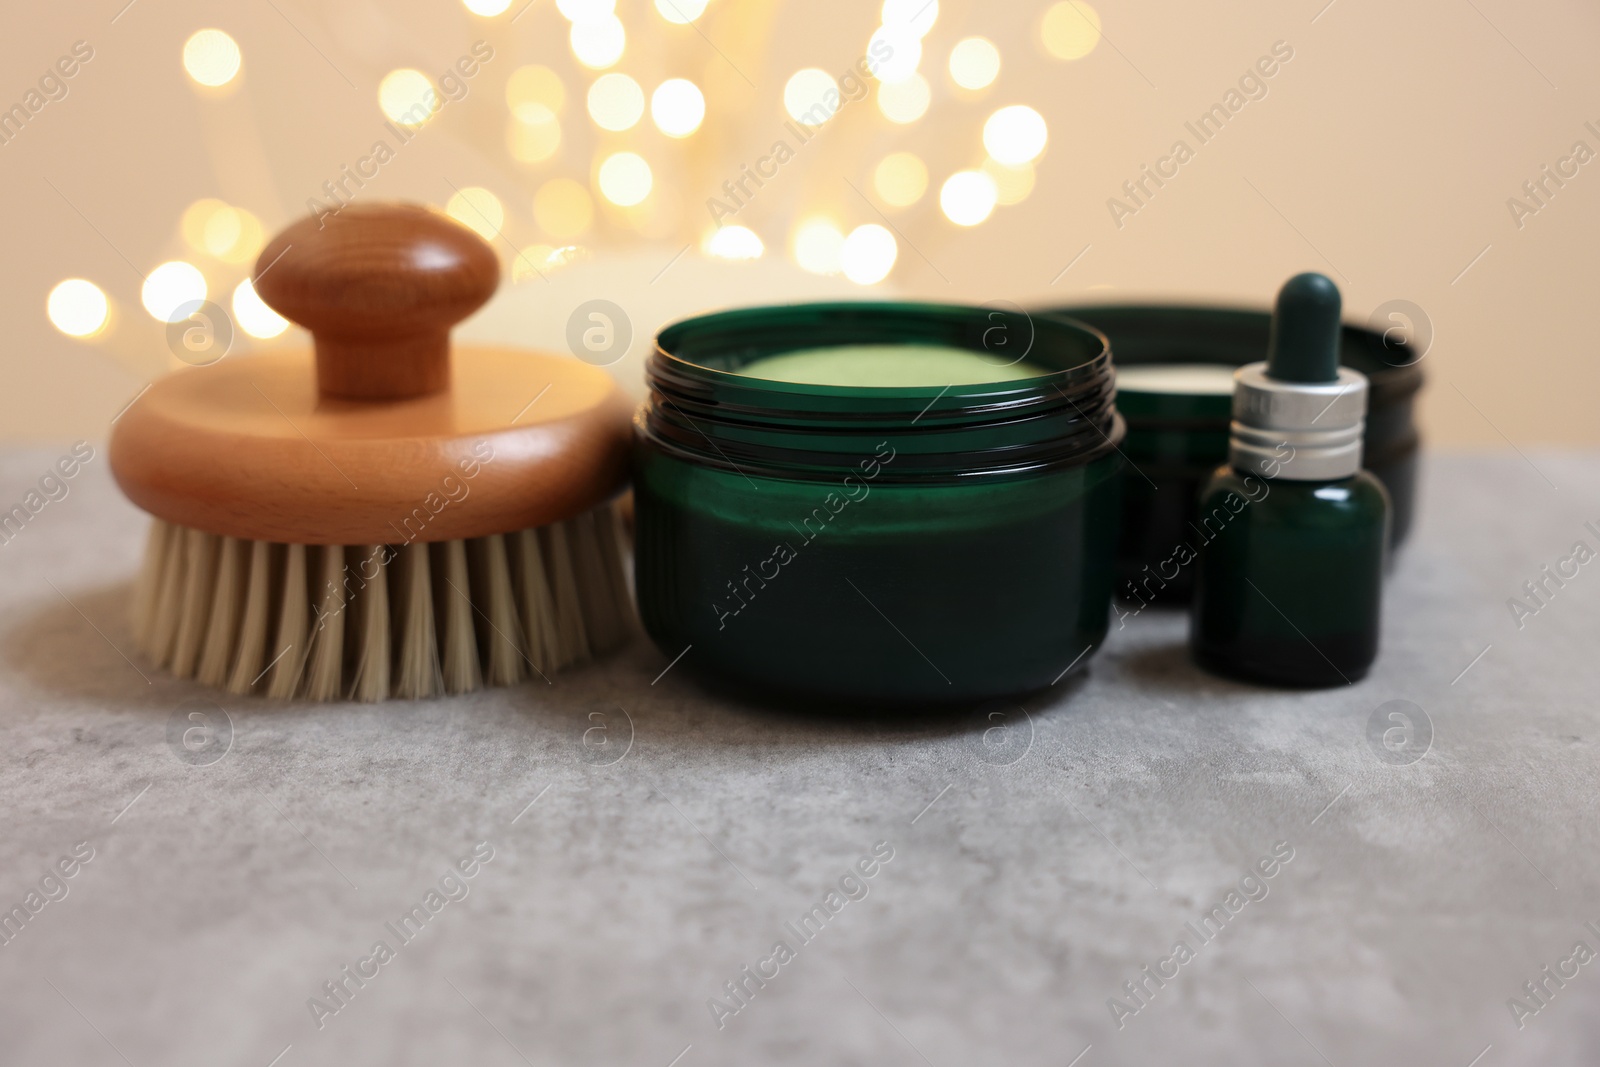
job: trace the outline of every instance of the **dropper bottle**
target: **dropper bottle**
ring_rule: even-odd
[[[1364,375],[1339,365],[1341,299],[1336,285],[1324,275],[1305,272],[1286,281],[1277,298],[1267,360],[1236,371],[1229,462],[1214,473],[1202,492],[1196,529],[1201,541],[1192,608],[1191,647],[1198,664],[1217,673],[1273,684],[1320,687],[1353,683],[1366,673],[1378,651],[1380,601],[1390,503],[1381,482],[1360,468],[1368,385]]]

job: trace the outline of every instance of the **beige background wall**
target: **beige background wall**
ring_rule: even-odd
[[[882,219],[849,185],[871,193],[871,169],[886,151],[909,149],[927,160],[934,186],[918,205],[888,214],[902,235],[897,266],[879,290],[972,301],[1156,297],[1264,303],[1288,273],[1318,268],[1340,280],[1351,319],[1398,298],[1423,307],[1434,329],[1424,427],[1434,445],[1578,444],[1600,442],[1594,313],[1600,221],[1600,160],[1589,164],[1519,229],[1506,201],[1580,140],[1600,152],[1600,71],[1594,63],[1600,8],[1579,2],[1487,0],[1136,3],[1103,0],[1101,45],[1075,63],[1049,58],[1037,42],[1044,2],[945,0],[920,66],[934,87],[930,113],[912,126],[890,126],[869,101],[848,106],[736,218],[764,238],[768,255],[754,266],[709,264],[693,249],[654,287],[648,279],[710,224],[703,200],[782,131],[782,83],[803,65],[841,72],[860,56],[877,21],[876,5],[838,0],[797,3],[715,0],[694,27],[668,25],[644,0],[620,0],[629,46],[618,67],[650,87],[669,75],[693,78],[707,91],[707,122],[689,142],[669,142],[652,128],[602,137],[582,115],[582,93],[595,75],[574,64],[554,0],[536,0],[520,19],[472,17],[457,0],[203,3],[174,0],[100,0],[11,11],[0,44],[0,102],[9,107],[78,39],[91,43],[95,56],[0,154],[6,253],[0,257],[0,436],[14,440],[95,439],[147,379],[177,364],[138,296],[143,273],[180,254],[206,269],[213,295],[230,291],[245,271],[189,254],[177,227],[186,205],[210,195],[250,209],[273,231],[382,132],[376,84],[393,67],[442,71],[480,37],[497,50],[463,101],[445,108],[362,194],[445,202],[454,186],[485,185],[508,207],[502,251],[547,241],[531,217],[533,191],[555,174],[589,180],[597,150],[631,146],[656,167],[656,202],[644,231],[607,212],[582,242],[593,256],[547,290],[503,295],[532,342],[557,344],[572,306],[599,295],[628,307],[639,338],[619,374],[635,372],[639,348],[660,318],[728,300],[874,291],[786,267],[789,232],[800,217],[821,212],[848,228]],[[1051,127],[1032,196],[969,230],[939,215],[936,186],[950,172],[982,161],[981,124],[996,106],[1032,104]],[[1184,129],[1281,40],[1295,53],[1254,100],[1119,229],[1105,202],[1187,133]],[[518,65],[537,61],[562,71],[568,89],[563,152],[538,167],[515,163],[506,152],[504,81]],[[91,342],[64,337],[45,318],[46,295],[60,279],[91,278],[113,299],[112,327]],[[228,93],[203,93],[182,73],[180,47],[196,28],[223,27],[242,45],[244,72]],[[956,91],[944,68],[951,45],[971,33],[996,41],[1005,61],[998,82],[979,95]]]

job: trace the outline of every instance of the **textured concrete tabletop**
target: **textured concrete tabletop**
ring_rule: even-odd
[[[0,911],[25,910],[0,946],[0,1063],[98,1065],[543,1064],[657,1067],[749,1063],[959,1065],[1559,1065],[1600,1063],[1600,881],[1600,565],[1577,560],[1575,542],[1600,550],[1600,456],[1510,453],[1430,459],[1418,524],[1386,591],[1384,652],[1369,678],[1349,689],[1291,694],[1213,680],[1186,660],[1183,616],[1147,612],[1115,630],[1086,670],[999,723],[975,715],[846,719],[748,706],[709,693],[642,640],[620,656],[544,683],[439,702],[310,706],[218,697],[133,662],[124,616],[144,523],[112,486],[101,454],[0,551]],[[0,511],[21,500],[60,450],[0,456]],[[180,738],[198,710],[211,732]]]

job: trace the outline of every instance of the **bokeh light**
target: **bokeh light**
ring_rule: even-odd
[[[996,184],[990,176],[980,171],[967,170],[954,173],[940,189],[940,207],[948,219],[960,226],[975,226],[989,217],[997,203],[998,195]]]
[[[1047,52],[1056,58],[1064,60],[1076,60],[1091,53],[1101,38],[1101,21],[1098,12],[1085,0],[1065,0],[1050,7],[1045,13],[1041,28],[1041,38]]]
[[[1031,194],[1035,185],[1036,173],[1034,166],[1029,162],[1016,167],[1008,167],[990,158],[985,160],[980,169],[994,181],[997,193],[997,204],[1004,206],[1012,205],[1022,202]]]
[[[752,260],[760,257],[764,251],[764,245],[757,234],[746,227],[737,225],[725,225],[709,233],[702,247],[707,254],[720,258],[736,260]]]
[[[612,66],[621,59],[626,47],[626,33],[620,20],[612,15],[593,21],[575,21],[571,28],[569,37],[571,48],[580,63],[592,69],[602,69]]]
[[[236,287],[232,296],[233,317],[243,331],[253,337],[266,340],[277,336],[288,327],[289,322],[264,303],[254,289],[250,278],[244,278]]]
[[[609,73],[598,78],[588,92],[587,105],[590,116],[603,129],[619,132],[632,128],[642,117],[645,105],[644,92],[636,80],[624,73]]]
[[[928,185],[928,171],[922,160],[911,152],[898,152],[885,157],[874,170],[873,183],[878,196],[890,206],[903,207],[916,203],[923,195]]]
[[[207,28],[190,35],[183,46],[182,59],[185,70],[194,81],[204,86],[216,87],[228,84],[238,73],[241,66],[241,52],[235,40],[221,29]]]
[[[870,285],[883,280],[894,266],[898,250],[894,235],[886,228],[877,224],[866,224],[855,228],[845,239],[840,250],[840,266],[846,277],[857,284]]]
[[[485,17],[492,17],[503,13],[509,8],[511,0],[463,0],[464,5],[470,13]]]
[[[805,220],[796,230],[793,239],[793,254],[798,265],[809,272],[820,274],[838,274],[841,268],[840,258],[845,236],[838,226],[830,219],[822,217]]]
[[[522,163],[537,164],[550,159],[557,151],[561,142],[561,127],[554,114],[542,104],[526,104],[510,123],[507,132],[508,149],[513,157]]]
[[[207,293],[207,283],[199,269],[182,259],[161,264],[146,277],[141,290],[141,301],[148,312],[159,321],[171,323],[183,319],[185,314],[179,309],[192,302],[205,300]]]
[[[886,26],[900,27],[906,29],[919,39],[925,36],[937,20],[939,13],[939,0],[885,0],[881,9],[881,23]]]
[[[594,22],[603,20],[614,15],[615,0],[556,0],[556,5],[561,14],[572,22]]]
[[[699,128],[705,116],[705,99],[700,89],[690,80],[675,77],[663,82],[653,93],[651,99],[651,112],[653,120],[662,133],[674,138],[688,137]]]
[[[983,89],[992,83],[1000,72],[1001,58],[998,49],[991,41],[982,37],[970,37],[959,42],[952,50],[949,60],[949,73],[959,87],[970,90]]]
[[[259,219],[251,212],[210,197],[191,203],[180,220],[180,230],[186,243],[192,250],[232,264],[248,263],[258,255],[265,242],[265,230]]]
[[[514,114],[526,121],[541,121],[541,117],[530,119],[523,115],[523,109],[531,107],[539,109],[538,116],[559,115],[565,103],[565,90],[561,79],[552,69],[540,65],[529,65],[518,68],[508,79],[506,90],[507,103]]]
[[[53,325],[64,334],[75,337],[88,337],[97,334],[104,328],[109,316],[109,304],[105,293],[93,283],[84,279],[66,279],[52,289],[47,299],[47,314]]]
[[[874,65],[873,74],[879,81],[889,83],[903,81],[914,75],[921,60],[922,46],[920,38],[904,26],[883,25],[876,30],[869,41],[866,54]],[[888,58],[879,58],[886,54]]]
[[[646,160],[638,154],[626,151],[611,154],[598,167],[598,185],[603,196],[609,201],[620,206],[628,207],[641,203],[650,193],[653,183],[652,171]]]
[[[835,101],[839,100],[837,84],[831,75],[819,68],[804,68],[792,75],[785,86],[783,95],[784,107],[790,117],[806,125],[819,126],[826,122],[837,106],[830,106],[827,100],[828,94],[833,93]]]
[[[669,22],[676,24],[686,24],[698,18],[704,11],[707,5],[707,0],[655,0],[654,6],[660,15]]]
[[[544,183],[535,194],[533,206],[535,220],[544,231],[554,237],[563,239],[577,236],[587,230],[593,219],[593,202],[586,188],[570,178],[555,178]]]
[[[992,158],[1005,165],[1016,166],[1030,162],[1039,156],[1046,144],[1048,137],[1047,126],[1042,116],[1034,109],[1025,105],[1013,105],[996,110],[986,122],[983,131],[984,147]]]
[[[441,99],[431,81],[425,74],[413,68],[401,68],[391,72],[382,79],[379,88],[379,106],[387,118],[404,126],[415,128],[424,125],[441,106]]]
[[[460,189],[446,203],[446,214],[472,229],[486,240],[491,240],[500,232],[505,220],[504,208],[498,197],[486,188],[473,186]]]
[[[916,72],[903,81],[880,84],[877,94],[879,108],[886,118],[898,124],[909,124],[921,118],[927,112],[931,99],[931,88],[926,78]]]

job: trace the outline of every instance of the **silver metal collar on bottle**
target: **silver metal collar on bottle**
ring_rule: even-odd
[[[1265,361],[1243,366],[1235,373],[1229,463],[1237,470],[1267,477],[1303,481],[1323,481],[1347,478],[1360,471],[1368,385],[1365,375],[1341,366],[1336,382],[1314,383],[1281,381],[1267,376]]]

